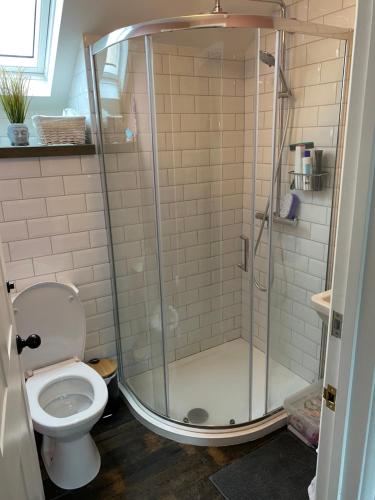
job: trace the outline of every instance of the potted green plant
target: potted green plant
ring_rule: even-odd
[[[0,70],[0,102],[10,123],[8,127],[7,134],[10,140],[12,146],[27,146],[29,143],[29,133],[28,128],[24,123],[30,102],[30,98],[28,95],[30,79],[20,70],[14,73],[8,72],[2,67]]]

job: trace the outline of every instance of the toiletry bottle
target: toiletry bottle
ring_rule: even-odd
[[[316,174],[320,174],[322,170],[322,164],[323,154],[323,150],[315,150],[314,153],[314,164],[313,173]]]
[[[311,185],[312,177],[312,160],[311,155],[309,150],[304,151],[304,156],[302,160],[303,180],[303,190],[311,190],[312,188],[312,183]]]
[[[295,189],[299,189],[299,190],[303,189],[303,177],[301,174],[303,173],[302,160],[305,150],[305,146],[302,144],[297,144],[295,148],[295,160],[294,171],[296,175],[295,176]]]
[[[315,155],[315,148],[310,148],[312,149],[309,149],[311,161],[311,175],[315,174],[314,173]],[[310,182],[310,189],[314,190],[314,179],[315,178],[311,177]]]
[[[323,150],[314,150],[313,165],[313,173],[316,177],[313,178],[313,189],[316,190],[320,190],[322,187],[322,183],[321,185],[322,178],[317,176],[322,173],[322,172]]]

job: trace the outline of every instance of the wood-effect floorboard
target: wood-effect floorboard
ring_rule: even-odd
[[[181,500],[214,500],[223,498],[209,480],[209,476],[224,466],[245,455],[274,438],[282,430],[253,442],[227,447],[203,447],[181,444],[159,436],[146,428],[135,419],[123,403],[116,415],[109,420],[101,420],[94,428],[92,434],[97,444],[102,460],[101,469],[97,477],[86,486],[76,490],[62,490],[51,482],[42,467],[46,500]]]

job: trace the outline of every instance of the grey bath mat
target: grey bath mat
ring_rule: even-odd
[[[242,458],[225,467],[210,477],[211,481],[224,497],[228,500],[304,500],[308,499],[307,488],[315,474],[316,462],[316,452],[302,443],[290,433],[285,431],[269,442]]]

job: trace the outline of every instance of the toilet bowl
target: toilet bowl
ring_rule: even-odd
[[[18,335],[26,336],[30,333],[37,333],[41,338],[41,346],[35,350],[24,349],[20,357],[26,378],[26,390],[34,429],[43,435],[42,450],[42,458],[47,472],[53,482],[64,489],[72,489],[80,487],[91,481],[97,474],[100,468],[100,456],[96,446],[89,432],[103,413],[108,397],[107,385],[97,372],[82,362],[86,332],[84,311],[78,296],[78,290],[73,285],[50,282],[34,284],[20,293],[13,300]]]

